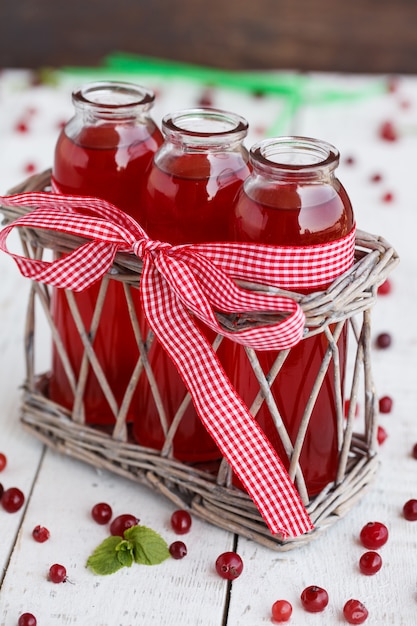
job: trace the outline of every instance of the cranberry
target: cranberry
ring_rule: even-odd
[[[1,500],[1,503],[3,507],[7,512],[12,513],[17,512],[23,505],[25,500],[24,495],[21,490],[15,487],[11,487],[3,492]]]
[[[360,533],[360,540],[364,547],[370,550],[376,550],[380,548],[387,542],[389,534],[387,527],[383,523],[375,521],[377,522],[368,522],[362,529]]]
[[[377,431],[377,441],[379,445],[382,445],[388,437],[388,433],[386,431],[382,426],[378,426]]]
[[[390,93],[395,93],[398,91],[399,87],[400,81],[398,76],[389,76],[387,80],[387,91]]]
[[[351,404],[351,403],[349,399],[346,399],[344,402],[344,416],[347,417],[348,417],[349,412]],[[359,405],[357,402],[355,406],[355,411],[354,413],[355,417],[358,417],[359,413]]]
[[[0,501],[2,497],[2,496],[4,492],[4,488],[2,483],[0,483]]]
[[[372,175],[370,179],[372,181],[370,182],[376,183],[380,182],[382,179],[382,175],[380,173],[376,173]]]
[[[30,613],[25,613],[21,615],[20,616],[18,622],[18,626],[35,626],[37,625],[37,621],[34,615]]]
[[[368,551],[363,553],[359,561],[359,567],[362,574],[367,575],[373,575],[377,573],[381,569],[382,565],[382,559],[378,552],[372,551]]]
[[[384,332],[377,335],[375,343],[376,347],[381,349],[385,349],[391,346],[392,340],[391,336],[388,332]]]
[[[22,120],[18,122],[17,122],[15,126],[15,128],[16,132],[21,133],[27,133],[29,129],[27,124],[26,121]]]
[[[417,443],[415,444],[414,445],[412,449],[412,455],[414,459],[417,459]]]
[[[192,520],[191,516],[189,512],[185,510],[180,509],[175,511],[174,511],[171,517],[171,526],[176,534],[184,534],[188,533],[190,529],[192,524]]]
[[[4,453],[0,453],[0,471],[3,471],[5,468],[7,464],[7,458],[5,454]]]
[[[392,192],[388,191],[389,192],[385,192],[382,197],[382,201],[385,203],[389,203],[393,202],[394,198],[394,194]]]
[[[43,543],[47,541],[50,537],[50,533],[48,529],[42,526],[38,525],[33,529],[32,534],[33,538],[39,543]]]
[[[394,125],[391,121],[386,121],[380,126],[379,130],[379,134],[381,138],[387,141],[395,141],[399,138],[398,137],[397,131]]]
[[[105,503],[97,503],[92,509],[91,513],[93,520],[97,523],[101,525],[105,525],[111,520],[112,516],[112,509],[109,504]]]
[[[353,156],[349,156],[345,158],[345,164],[348,165],[355,165],[356,160],[355,159]]]
[[[52,582],[57,584],[59,583],[66,582],[67,578],[67,574],[66,569],[63,565],[57,564],[55,564],[50,567],[49,572],[49,578]]]
[[[304,589],[301,595],[301,601],[304,609],[309,612],[320,612],[324,610],[328,604],[329,599],[327,591],[324,589],[315,585],[313,585]]]
[[[223,578],[229,580],[235,579],[239,577],[243,570],[243,562],[241,557],[236,552],[231,551],[220,554],[215,563],[215,567],[218,574]]]
[[[172,557],[173,558],[178,560],[184,558],[187,554],[187,548],[185,544],[181,541],[174,541],[169,547],[169,551]]]
[[[362,602],[358,600],[354,599],[350,599],[345,603],[343,610],[343,614],[346,620],[350,624],[361,624],[365,622],[368,617],[368,611]]]
[[[201,94],[198,100],[198,106],[205,107],[212,107],[213,105],[214,94],[212,89],[210,88],[206,88]]]
[[[409,521],[417,521],[417,499],[410,499],[404,504],[403,509],[403,514],[405,519]]]
[[[391,281],[387,278],[378,288],[377,291],[378,295],[387,295],[391,293],[392,289],[392,285]]]
[[[274,622],[283,623],[288,622],[291,616],[292,612],[292,607],[291,603],[286,600],[277,600],[272,606],[272,618]]]
[[[123,514],[116,517],[112,522],[110,526],[110,531],[111,535],[115,536],[119,536],[123,537],[125,530],[131,527],[139,524],[139,519],[133,515],[129,514]]]
[[[37,171],[37,167],[35,163],[31,162],[27,162],[24,166],[24,172],[27,174],[32,174],[36,172]]]
[[[391,412],[393,404],[393,399],[389,396],[388,395],[381,397],[379,400],[379,411],[382,413],[386,414]]]

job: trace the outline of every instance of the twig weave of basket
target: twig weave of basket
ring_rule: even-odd
[[[284,551],[308,543],[347,512],[371,485],[378,466],[376,441],[377,423],[377,401],[372,376],[370,341],[371,310],[376,301],[377,289],[400,260],[394,249],[381,237],[358,231],[356,239],[355,262],[352,268],[333,282],[327,290],[305,295],[294,293],[289,294],[299,302],[306,316],[305,337],[324,332],[328,346],[311,398],[313,404],[331,360],[337,373],[337,342],[343,325],[349,324],[351,341],[350,389],[345,395],[349,402],[347,417],[340,397],[337,406],[337,421],[339,448],[339,462],[336,480],[328,485],[316,496],[309,498],[299,463],[299,459],[312,406],[306,407],[296,442],[289,442],[269,389],[285,358],[281,352],[267,377],[259,368],[255,352],[247,348],[247,355],[259,383],[259,393],[250,409],[254,416],[265,399],[269,397],[268,408],[278,424],[278,433],[289,452],[290,461],[289,472],[296,485],[315,527],[314,531],[296,538],[284,539],[272,535],[248,495],[232,485],[231,469],[223,459],[215,473],[177,460],[173,456],[173,439],[189,399],[181,406],[170,427],[164,421],[165,443],[160,451],[142,447],[129,439],[125,417],[134,389],[130,388],[123,402],[118,406],[95,355],[91,339],[83,327],[79,328],[89,364],[93,368],[114,413],[114,423],[110,432],[85,424],[82,397],[84,382],[81,375],[76,382],[74,408],[72,412],[51,401],[47,395],[47,374],[35,371],[36,346],[35,310],[41,309],[50,328],[53,340],[57,341],[57,331],[50,314],[50,287],[32,282],[28,304],[25,343],[27,372],[21,406],[21,418],[24,426],[48,446],[91,464],[144,484],[163,494],[179,507],[190,507],[194,513],[216,525],[254,540],[277,551]],[[25,255],[41,259],[45,252],[66,253],[80,244],[79,238],[50,231],[24,228],[19,231]],[[103,278],[103,295],[107,281],[116,280],[122,282],[132,321],[137,330],[138,325],[133,302],[140,282],[141,261],[132,255],[118,253],[110,273]],[[152,337],[142,337],[139,331],[138,342],[140,355],[135,376],[146,375],[158,394],[158,382],[153,375],[146,357]],[[25,181],[9,193],[48,190],[51,176],[49,170]],[[2,206],[0,210],[8,224],[31,208],[19,209]],[[246,288],[287,295],[286,291],[268,286],[239,282]],[[358,433],[355,417],[360,395],[363,399],[364,416]],[[76,305],[72,292],[67,292],[69,306],[76,320]],[[61,347],[61,355],[71,377],[76,378]],[[266,320],[261,312],[257,320],[241,318],[248,325]],[[232,322],[224,315],[220,321],[226,326]]]

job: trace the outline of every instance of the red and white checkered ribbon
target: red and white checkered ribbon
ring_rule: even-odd
[[[209,342],[194,321],[192,313],[215,331],[236,341],[260,350],[290,348],[302,339],[304,327],[304,313],[292,298],[249,291],[237,286],[233,278],[273,285],[284,288],[308,288],[329,283],[352,265],[354,254],[354,230],[345,238],[327,244],[305,247],[279,247],[257,244],[225,243],[176,245],[151,240],[133,219],[109,203],[98,199],[39,192],[0,197],[0,202],[6,206],[23,206],[35,209],[4,228],[0,234],[0,249],[11,254],[23,275],[31,279],[80,292],[95,282],[109,270],[118,251],[134,253],[143,260],[140,290],[142,303],[149,325],[174,362],[192,396],[199,417],[257,506],[272,533],[296,536],[311,530],[313,525],[290,478],[276,452],[231,384]],[[88,240],[70,253],[52,262],[26,258],[8,251],[5,240],[14,226],[46,229],[78,235]],[[214,311],[231,312],[267,311],[284,313],[284,319],[276,324],[229,333],[219,326]]]

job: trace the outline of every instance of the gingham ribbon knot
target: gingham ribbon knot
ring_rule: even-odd
[[[163,242],[158,240],[153,240],[146,238],[142,238],[139,240],[134,242],[132,246],[132,252],[137,256],[142,259],[148,254],[152,255],[156,252],[166,252],[172,249],[172,245],[167,242]]]
[[[143,265],[140,283],[140,296],[146,318],[155,335],[173,360],[191,395],[199,417],[255,503],[272,533],[296,536],[309,531],[313,526],[299,495],[275,450],[231,384],[206,337],[195,323],[194,314],[211,328],[236,341],[258,349],[280,349],[293,347],[303,336],[305,314],[293,298],[245,290],[235,283],[235,278],[268,284],[289,289],[295,285],[324,285],[349,268],[353,262],[355,230],[345,238],[322,246],[312,246],[307,248],[266,246],[258,244],[219,243],[172,246],[167,242],[152,241],[135,220],[107,202],[99,199],[39,192],[0,197],[0,202],[6,206],[38,207],[4,228],[0,235],[0,249],[12,255],[23,276],[56,286],[80,291],[91,285],[110,269],[117,251],[131,252],[143,259]],[[14,226],[48,229],[78,235],[88,240],[70,254],[51,262],[23,257],[9,252],[6,245],[7,236]],[[282,319],[276,323],[235,332],[227,332],[219,326],[216,315],[218,311],[229,313],[258,311],[283,312]]]

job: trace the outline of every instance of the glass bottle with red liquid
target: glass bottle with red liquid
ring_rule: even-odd
[[[162,131],[165,137],[164,144],[155,155],[148,174],[143,203],[145,213],[143,221],[144,228],[151,238],[175,244],[221,241],[229,239],[229,226],[233,213],[234,202],[243,182],[249,174],[248,153],[243,143],[249,129],[246,120],[236,114],[212,108],[199,108],[181,111],[165,116],[162,122]],[[163,425],[148,381],[143,374],[139,382],[140,392],[138,415],[132,432],[139,444],[159,450],[163,447],[167,429],[171,424],[187,393],[185,386],[173,363],[158,342],[154,340],[148,356],[159,389],[165,415],[165,424]],[[182,417],[173,439],[173,456],[181,460],[191,462],[203,462],[218,459],[220,455],[218,448],[205,430],[191,402]],[[216,335],[202,323],[195,321],[212,343]],[[221,361],[225,350],[223,341],[216,353]]]
[[[72,93],[75,114],[59,134],[55,152],[52,180],[52,187],[55,192],[97,197],[111,202],[140,222],[142,217],[139,196],[148,165],[163,140],[161,132],[151,117],[151,110],[154,104],[154,93],[139,85],[113,81],[91,83]],[[119,409],[139,356],[122,284],[110,279],[93,344],[94,349]],[[52,296],[52,315],[77,381],[84,356],[84,348],[72,317],[64,289],[54,289]],[[112,424],[115,420],[114,413],[93,370],[89,364],[83,397],[85,421],[91,424]],[[74,392],[67,375],[61,358],[54,342],[50,386],[50,398],[72,411],[74,403]],[[100,288],[100,281],[83,292],[73,294],[85,329],[89,333]],[[134,406],[132,401],[126,415],[127,421],[132,421]],[[136,300],[140,309],[138,293],[135,293]]]
[[[303,137],[283,137],[265,140],[251,147],[250,158],[253,171],[244,184],[235,207],[231,236],[235,241],[264,243],[280,246],[307,246],[335,241],[349,234],[354,227],[354,217],[350,201],[345,190],[334,174],[339,162],[339,154],[336,148],[325,142]],[[337,430],[337,394],[342,397],[347,354],[347,327],[346,322],[337,342],[340,372],[340,389],[336,389],[334,361],[331,360],[312,411],[300,457],[300,464],[309,497],[315,495],[336,478],[339,456]],[[293,446],[303,415],[328,346],[328,340],[324,333],[320,332],[304,339],[291,349],[271,387],[272,394]],[[235,343],[229,350],[232,384],[250,408],[260,388],[243,347]],[[265,402],[263,402],[255,417],[288,468],[289,460]],[[256,355],[265,374],[269,373],[278,353],[273,351],[257,351]],[[317,284],[311,291],[322,290],[329,285]]]

